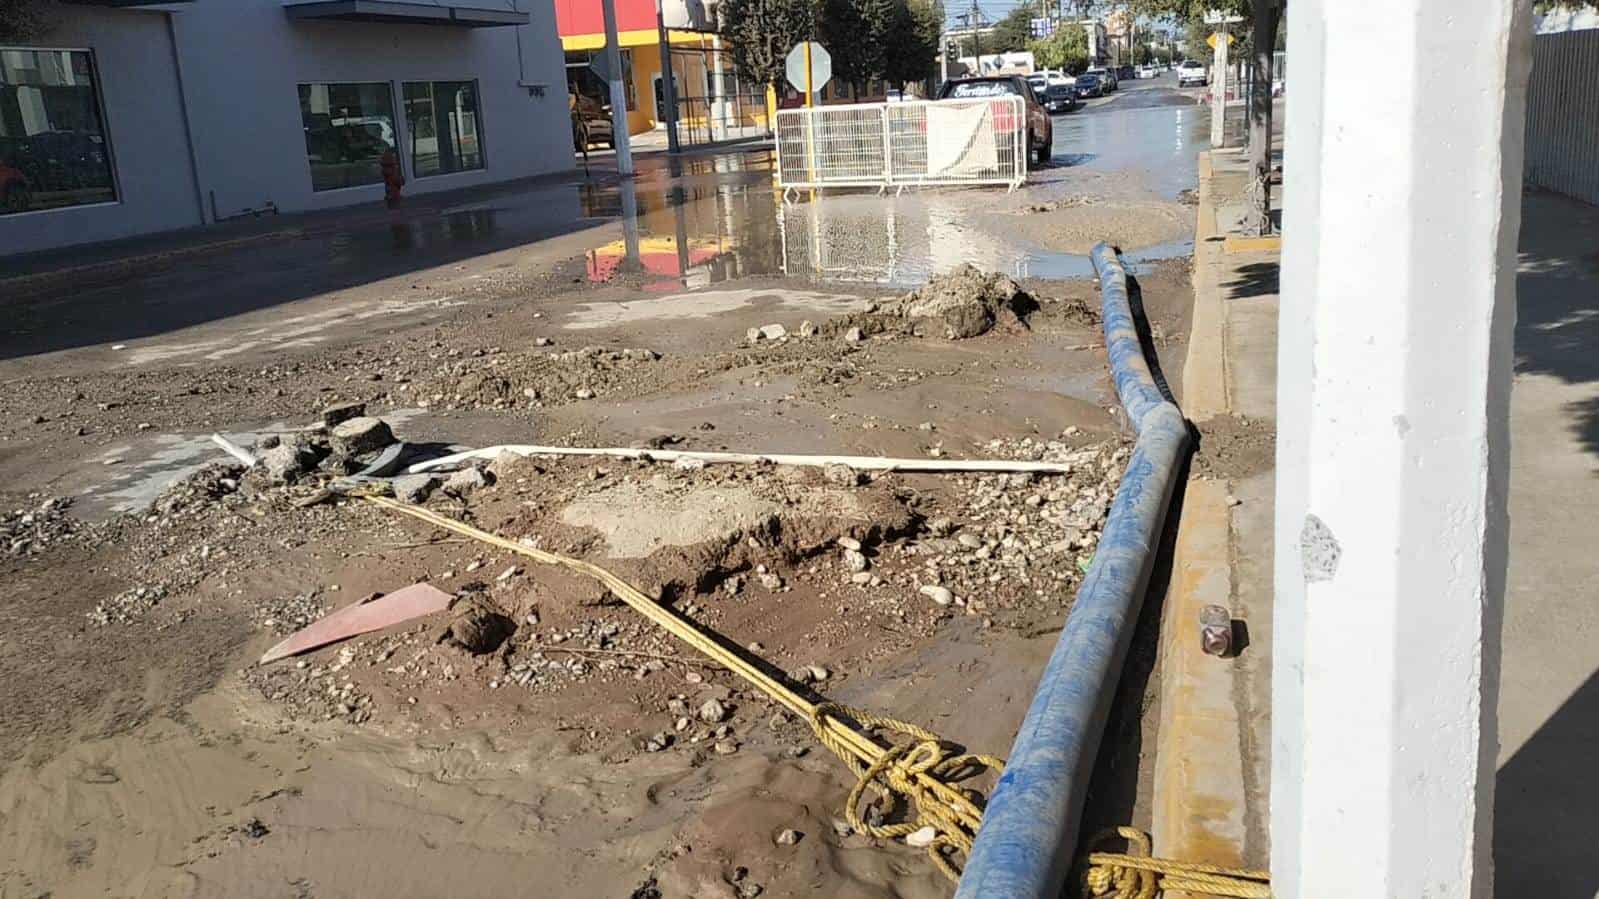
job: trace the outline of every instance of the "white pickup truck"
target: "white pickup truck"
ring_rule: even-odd
[[[1184,60],[1177,65],[1177,78],[1179,87],[1195,85],[1208,85],[1208,71],[1205,65],[1195,60]]]

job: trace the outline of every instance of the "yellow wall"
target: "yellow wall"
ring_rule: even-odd
[[[654,81],[661,72],[661,57],[657,34],[653,32],[636,31],[619,33],[619,45],[631,55],[632,84],[635,102],[627,114],[629,133],[635,135],[657,128]],[[697,97],[705,95],[706,63],[680,54],[677,60],[679,81],[691,85],[691,95]],[[603,35],[581,35],[562,38],[564,49],[570,51],[596,49],[604,44]],[[711,39],[708,35],[686,32],[669,32],[671,43],[680,46],[711,47]],[[764,109],[757,105],[745,104],[744,124],[755,125],[763,124],[766,117]],[[688,114],[680,127],[705,126],[702,110],[694,110],[700,115]]]

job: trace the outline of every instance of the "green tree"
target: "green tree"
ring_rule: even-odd
[[[781,85],[785,76],[786,55],[797,42],[817,38],[818,9],[814,0],[724,0],[720,6],[721,29],[729,44],[736,68],[742,75],[773,86]]]
[[[1031,42],[1029,48],[1034,55],[1036,64],[1042,68],[1063,70],[1074,75],[1079,74],[1089,66],[1087,33],[1081,26],[1071,23],[1061,24],[1050,37]]]
[[[820,39],[832,58],[834,77],[841,87],[847,85],[856,90],[867,81],[880,75],[886,66],[886,56],[883,40],[887,25],[886,19],[892,8],[892,0],[821,0]]]
[[[35,38],[45,33],[49,24],[44,13],[42,0],[0,0],[0,41],[20,41]]]
[[[898,5],[897,21],[888,36],[884,77],[890,82],[902,88],[908,83],[925,81],[932,75],[939,48],[945,14],[943,4],[938,0],[902,0]]]
[[[1035,14],[1034,8],[1028,4],[1015,8],[994,26],[992,35],[983,39],[982,48],[984,54],[1021,51],[1026,49],[1031,40],[1031,21]]]

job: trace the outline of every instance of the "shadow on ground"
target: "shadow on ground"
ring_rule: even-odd
[[[1500,896],[1593,897],[1599,889],[1599,858],[1593,851],[1594,834],[1599,834],[1599,776],[1591,761],[1599,742],[1599,673],[1589,678],[1499,770],[1496,783],[1494,848],[1496,890]]]
[[[1524,201],[1517,284],[1518,312],[1515,340],[1515,373],[1551,375],[1567,383],[1599,382],[1599,208],[1552,193],[1529,192]],[[1570,426],[1586,451],[1599,458],[1599,395],[1569,405]]]
[[[1239,299],[1278,295],[1280,291],[1280,264],[1274,261],[1248,264],[1240,268],[1238,276],[1222,285],[1228,290],[1227,299]]]

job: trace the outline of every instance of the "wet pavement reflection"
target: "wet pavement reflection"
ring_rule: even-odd
[[[580,277],[594,284],[625,279],[647,290],[691,288],[752,275],[909,288],[963,262],[1021,277],[1066,278],[1090,275],[1087,257],[1043,249],[982,217],[1013,200],[989,189],[907,191],[900,196],[837,192],[784,204],[774,182],[770,150],[743,150],[690,158],[640,157],[638,177],[626,182],[603,173],[413,197],[399,210],[356,208],[299,217],[233,248],[159,261],[134,271],[113,267],[101,275],[81,264],[94,254],[26,261],[17,273],[69,264],[82,274],[16,295],[0,328],[0,359],[151,336],[451,266],[531,270],[558,266],[575,252],[584,258]],[[1139,102],[1120,112],[1113,104],[1056,118],[1055,161],[1029,182],[1027,201],[1119,189],[1116,184],[1137,183],[1142,196],[1170,201],[1195,182],[1195,158],[1207,139],[1204,108]],[[1191,246],[1183,240],[1134,253],[1134,262],[1187,254]]]
[[[1048,250],[975,220],[992,201],[992,193],[979,190],[910,191],[897,196],[862,192],[828,192],[784,203],[772,182],[770,153],[753,153],[683,167],[683,176],[673,179],[642,174],[635,184],[585,185],[579,194],[585,215],[620,217],[623,234],[587,251],[586,278],[600,284],[627,273],[641,276],[645,289],[693,287],[750,275],[787,276],[822,281],[914,288],[935,274],[965,263],[1019,277],[1076,278],[1093,274],[1087,256]],[[1201,108],[1186,105],[1145,107],[1056,118],[1055,163],[1037,182],[1047,190],[1071,191],[1074,173],[1122,173],[1159,199],[1172,200],[1195,182],[1195,159],[1208,137],[1208,120]],[[1128,254],[1134,264],[1189,254],[1191,239],[1157,245]]]

